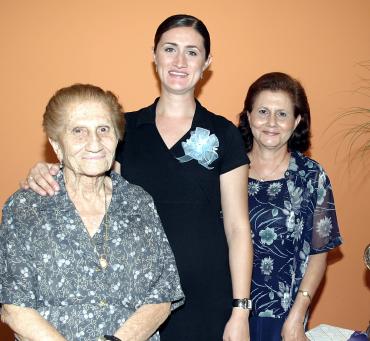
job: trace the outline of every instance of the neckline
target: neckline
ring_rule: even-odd
[[[61,195],[64,191],[65,198],[66,200],[62,199],[65,205],[67,211],[72,209],[75,213],[76,218],[78,222],[81,226],[85,232],[86,236],[92,239],[99,235],[103,230],[103,226],[105,217],[110,211],[116,196],[117,189],[115,185],[116,175],[120,176],[112,170],[108,171],[105,175],[111,180],[112,186],[111,200],[105,209],[105,215],[100,223],[98,228],[92,236],[90,236],[78,210],[75,205],[71,199],[67,190],[64,178],[64,172],[62,168],[55,177],[59,179],[59,183],[61,190],[57,193]]]
[[[156,122],[156,109],[159,98],[157,98],[153,104],[151,108],[152,113],[153,117],[153,122],[155,129],[155,131],[164,148],[168,151],[174,151],[174,150],[190,133],[194,128],[196,124],[199,120],[200,110],[201,106],[199,102],[195,98],[195,104],[196,104],[194,113],[190,127],[172,146],[168,147],[158,129]]]
[[[282,177],[277,179],[271,180],[267,180],[261,181],[260,179],[256,179],[249,176],[248,175],[248,180],[249,180],[260,183],[261,184],[266,184],[264,183],[268,184],[274,182],[280,182],[285,180],[285,177]]]
[[[284,180],[286,175],[288,174],[291,169],[291,166],[293,162],[295,162],[294,152],[292,150],[290,153],[288,165],[286,169],[284,170],[283,175],[283,176],[276,179],[270,179],[266,180],[254,178],[249,175],[248,176],[248,180],[251,180],[256,181],[259,183],[266,183],[280,181]]]

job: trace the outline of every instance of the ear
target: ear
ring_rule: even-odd
[[[212,56],[210,53],[207,59],[204,64],[202,72],[203,71],[204,71],[208,68],[212,61]]]
[[[301,115],[298,115],[295,120],[294,128],[295,130],[301,120]]]
[[[153,61],[156,66],[157,63],[156,58],[156,54],[153,46],[152,49],[152,55]]]
[[[48,138],[49,141],[59,161],[62,162],[63,160],[63,154],[62,149],[59,143],[56,141],[50,138]]]
[[[249,124],[250,124],[250,115],[251,115],[249,111],[247,111],[247,116]]]

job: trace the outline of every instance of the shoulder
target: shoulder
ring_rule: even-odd
[[[155,102],[147,106],[135,111],[127,112],[125,114],[126,126],[128,127],[132,127],[136,125],[144,120],[145,122],[148,118],[146,117],[150,116],[154,109],[157,101],[159,99],[156,99]]]
[[[22,240],[29,237],[38,228],[41,214],[50,207],[50,203],[53,199],[50,197],[43,197],[30,190],[26,190],[20,189],[8,198],[3,208],[2,215],[2,227],[3,233],[9,233],[19,239]]]
[[[302,170],[307,170],[311,172],[325,172],[323,168],[320,163],[313,159],[299,152],[293,152],[292,154],[294,158],[297,165],[298,171],[304,169]]]
[[[240,133],[234,124],[224,116],[208,111],[206,108],[202,107],[202,121],[206,128],[210,129],[212,133],[216,134],[221,143],[227,144],[229,140],[234,140],[236,139],[242,142]]]
[[[295,171],[296,174],[301,178],[303,182],[317,186],[321,187],[330,186],[330,180],[326,172],[320,163],[313,159],[298,152],[293,152],[293,161],[291,170]]]
[[[202,111],[203,115],[207,116],[211,122],[215,125],[215,127],[220,129],[235,128],[236,130],[236,126],[229,120],[224,116],[212,112],[203,107],[202,106]]]
[[[22,211],[32,211],[39,207],[43,208],[47,207],[51,199],[51,197],[42,196],[36,193],[31,190],[26,190],[20,189],[13,194],[9,197],[4,205],[3,210],[9,212],[13,211],[13,212],[21,210]]]
[[[3,208],[3,214],[11,216],[17,223],[21,224],[25,223],[28,227],[36,227],[36,222],[39,222],[42,215],[49,215],[54,210],[60,208],[61,203],[63,203],[65,198],[65,189],[63,177],[63,172],[61,170],[54,178],[58,183],[61,189],[59,192],[52,196],[42,196],[31,190],[20,189],[8,198]]]
[[[130,127],[136,124],[138,116],[142,109],[141,110],[129,112],[125,113],[126,129],[128,128],[126,127]]]
[[[129,182],[120,175],[113,171],[112,170],[111,175],[112,182],[115,189],[114,193],[129,204],[130,203],[134,205],[140,202],[146,202],[148,203],[153,202],[151,195],[147,192],[140,186],[133,184]]]

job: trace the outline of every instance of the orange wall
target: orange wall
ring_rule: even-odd
[[[126,110],[133,110],[149,104],[159,94],[151,62],[152,39],[157,25],[168,15],[184,12],[198,16],[205,21],[213,39],[212,51],[214,59],[209,74],[209,79],[200,92],[199,100],[211,110],[224,115],[236,122],[236,114],[240,112],[248,85],[262,73],[280,70],[299,78],[307,89],[313,116],[313,140],[312,157],[323,164],[333,183],[341,229],[345,242],[340,251],[332,255],[320,299],[313,312],[311,326],[326,323],[354,329],[364,329],[370,319],[370,272],[366,272],[362,259],[363,248],[370,242],[369,171],[369,154],[366,160],[352,162],[349,168],[347,151],[340,132],[348,123],[338,122],[326,130],[338,113],[351,106],[361,105],[369,107],[369,98],[350,92],[361,86],[361,77],[370,77],[370,71],[358,66],[358,62],[370,59],[370,0],[257,1],[247,0],[128,1],[122,0],[61,0],[0,0],[0,64],[1,128],[0,140],[1,183],[0,204],[18,188],[18,181],[25,177],[29,168],[36,160],[46,159],[46,141],[41,128],[41,118],[45,104],[56,89],[75,82],[90,82],[115,91],[120,97]],[[0,327],[1,341],[5,338],[5,327]]]

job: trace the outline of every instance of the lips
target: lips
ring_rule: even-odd
[[[188,73],[184,72],[174,71],[170,71],[168,72],[170,76],[178,77],[180,78],[184,78],[188,76]]]
[[[269,131],[263,131],[264,134],[271,136],[275,136],[279,134],[279,132]]]
[[[105,158],[107,156],[103,155],[96,155],[94,156],[87,156],[82,158],[89,161],[91,161],[100,160]]]

